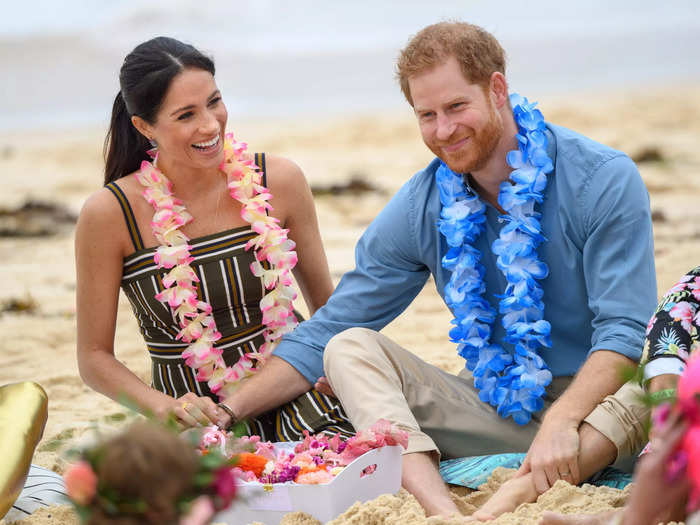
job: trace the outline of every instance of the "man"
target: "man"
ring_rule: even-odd
[[[356,269],[345,275],[327,304],[280,343],[271,362],[226,402],[240,418],[267,410],[302,393],[313,384],[320,390],[332,386],[356,428],[364,428],[383,416],[410,431],[409,445],[404,456],[403,485],[416,496],[429,515],[457,513],[436,467],[440,453],[450,457],[528,450],[520,473],[476,517],[487,518],[537,496],[560,478],[575,483],[621,456],[631,454],[643,441],[642,413],[625,387],[611,397],[621,386],[619,368],[639,361],[645,326],[656,302],[652,231],[647,192],[633,162],[623,154],[560,127],[536,123],[537,114],[520,104],[520,125],[534,126],[523,155],[509,155],[510,165],[522,164],[517,183],[507,182],[513,171],[505,157],[518,147],[518,127],[508,98],[504,52],[494,36],[471,24],[443,22],[421,30],[398,57],[398,77],[407,100],[413,106],[424,142],[438,158],[408,181],[368,228],[356,247]],[[451,334],[477,375],[477,384],[466,369],[456,377],[431,366],[377,332],[402,312],[415,297],[431,274],[456,318]],[[515,196],[522,177],[534,174],[531,190]],[[325,379],[321,362],[325,346]]]

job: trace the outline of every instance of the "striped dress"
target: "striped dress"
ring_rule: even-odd
[[[262,318],[259,304],[265,292],[261,279],[254,276],[249,268],[254,258],[253,250],[245,251],[246,242],[258,235],[248,225],[189,240],[194,261],[190,264],[200,281],[196,284],[198,297],[212,305],[214,320],[223,337],[214,344],[223,351],[223,360],[231,367],[244,353],[253,352],[264,342]],[[132,209],[121,188],[113,182],[107,185],[120,204],[135,251],[124,259],[121,287],[128,299],[139,325],[152,361],[152,387],[176,399],[188,392],[218,400],[205,382],[197,382],[195,373],[182,359],[181,354],[188,345],[175,339],[179,328],[173,313],[169,307],[155,299],[155,294],[164,289],[162,279],[166,272],[158,268],[153,259],[157,247],[145,248]],[[251,434],[260,435],[264,441],[289,441],[303,439],[303,430],[351,435],[353,429],[338,400],[313,390],[296,399],[247,423]],[[265,162],[264,154],[255,154],[255,161],[261,168],[263,174],[262,183],[266,185]]]

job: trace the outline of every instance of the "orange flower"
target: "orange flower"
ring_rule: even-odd
[[[237,457],[236,467],[240,468],[241,470],[253,472],[258,479],[261,476],[264,469],[269,460],[265,458],[252,453],[239,453]]]
[[[308,474],[315,473],[321,471],[325,471],[325,466],[314,465],[316,466],[302,466],[297,475],[295,479],[296,482],[300,482],[299,480],[304,478]]]
[[[330,473],[323,469],[316,472],[310,472],[303,474],[298,475],[295,482],[302,484],[322,484],[329,483],[333,480],[334,476]]]
[[[83,460],[71,466],[64,475],[64,480],[66,485],[68,496],[75,502],[80,505],[87,505],[93,498],[96,492],[98,480],[96,475],[89,463]]]

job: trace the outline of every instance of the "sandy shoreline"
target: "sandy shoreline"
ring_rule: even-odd
[[[78,376],[75,356],[74,273],[72,228],[68,226],[54,236],[38,238],[1,238],[3,282],[0,306],[14,299],[34,300],[38,307],[31,313],[0,312],[0,354],[4,356],[0,384],[25,380],[39,381],[50,396],[50,415],[42,442],[33,462],[60,472],[65,463],[56,450],[55,440],[77,437],[96,420],[108,421],[120,418],[126,409],[87,388]],[[600,93],[570,101],[556,100],[542,101],[542,109],[548,121],[567,126],[637,157],[644,153],[649,160],[638,164],[650,194],[654,218],[656,265],[660,295],[690,268],[700,263],[700,207],[696,203],[700,188],[700,92],[695,85],[640,94]],[[356,239],[392,194],[432,158],[420,140],[412,115],[406,113],[298,123],[294,121],[228,123],[254,150],[272,152],[290,157],[300,165],[312,185],[341,184],[358,175],[381,190],[360,195],[321,196],[316,199],[322,233],[334,280],[354,266],[353,250]],[[40,133],[20,136],[0,135],[0,169],[3,185],[0,208],[12,208],[31,198],[59,203],[77,214],[84,199],[101,186],[101,132],[77,130],[73,133]],[[406,312],[383,331],[431,363],[455,373],[464,364],[445,336],[450,317],[431,280]],[[516,515],[506,516],[493,523],[532,523],[545,507],[566,511],[617,506],[624,500],[624,494],[606,489],[559,487],[534,505],[520,507]],[[420,523],[427,522],[412,497],[402,494],[356,508],[337,523]],[[150,371],[149,360],[126,300],[121,297],[115,347],[118,358],[147,382]],[[21,523],[70,523],[66,510],[49,509]],[[483,493],[459,497],[464,511],[483,502]]]

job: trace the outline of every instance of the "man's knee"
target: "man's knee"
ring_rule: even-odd
[[[324,367],[327,373],[331,369],[336,365],[341,363],[346,364],[348,359],[353,360],[365,358],[373,353],[370,349],[373,340],[379,333],[366,328],[358,327],[354,327],[341,332],[330,339],[324,351]]]

